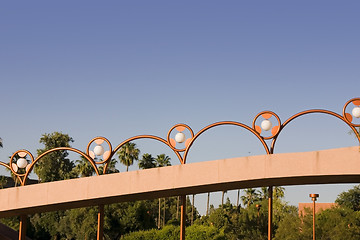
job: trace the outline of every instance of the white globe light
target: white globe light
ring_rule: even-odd
[[[20,168],[25,168],[26,167],[28,163],[26,159],[24,158],[19,158],[16,163],[16,165]]]
[[[360,107],[355,107],[354,109],[353,107],[352,114],[355,118],[360,118]]]
[[[104,149],[101,145],[97,145],[96,147],[95,145],[94,151],[95,155],[99,156],[102,155],[103,155],[104,151]]]
[[[261,128],[266,131],[270,130],[272,128],[272,124],[271,121],[270,121],[266,119],[267,120],[263,120],[261,123]]]
[[[183,143],[184,142],[186,138],[185,139],[185,134],[181,132],[180,132],[176,134],[175,137],[175,141],[179,143]]]

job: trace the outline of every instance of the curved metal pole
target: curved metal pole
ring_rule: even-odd
[[[101,240],[103,239],[104,223],[104,205],[99,205],[98,208],[99,208],[98,211],[98,219],[97,236],[97,240]]]
[[[174,152],[178,158],[181,164],[182,162],[183,164],[183,160],[180,154],[179,155],[179,151],[174,150],[165,139],[156,136],[150,135],[138,135],[140,136],[135,136],[127,139],[115,147],[110,156],[109,159],[111,159],[118,150],[125,144],[135,140],[144,139],[153,139],[161,142],[170,147]],[[105,162],[104,171],[106,170],[110,162],[110,161]]]
[[[0,160],[0,165],[4,166],[4,167],[8,168],[8,171],[9,169],[12,173],[12,171],[11,167],[7,164],[1,161]],[[22,182],[20,177],[18,175],[14,174],[14,176],[18,179],[20,183]]]
[[[35,163],[48,154],[52,152],[59,151],[63,151],[65,150],[74,152],[79,154],[86,158],[90,163],[94,169],[96,175],[100,175],[98,170],[93,160],[87,155],[81,151],[77,149],[69,147],[57,147],[59,148],[54,148],[47,151],[38,156],[30,165],[30,166],[27,172],[25,173],[24,178],[25,179],[26,179],[34,167]]]
[[[344,118],[344,117],[334,112],[326,110],[318,109],[314,109],[312,110],[308,110],[300,112],[294,115],[285,121],[280,127],[280,129],[278,133],[273,139],[272,143],[271,144],[271,150],[272,154],[274,152],[275,144],[279,135],[286,126],[295,119],[301,116],[314,113],[322,113],[330,115],[335,117],[341,120],[349,126],[354,132],[360,144],[360,137],[355,127],[348,123]]]
[[[272,231],[273,213],[273,186],[269,186],[268,191],[268,239],[271,240],[272,238]]]
[[[203,133],[209,129],[210,129],[217,126],[225,125],[229,125],[238,126],[243,128],[249,131],[255,135],[262,144],[267,154],[270,154],[269,148],[264,140],[255,130],[244,124],[238,122],[230,121],[221,121],[223,122],[219,122],[211,124],[205,127],[198,132],[192,139],[189,143],[185,151],[183,159],[184,159],[184,163],[186,163],[187,156],[190,149],[196,139]]]

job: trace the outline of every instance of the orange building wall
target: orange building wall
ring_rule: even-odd
[[[318,213],[322,211],[336,206],[336,203],[316,203],[315,210],[316,213]],[[298,207],[299,211],[299,216],[301,216],[305,215],[305,209],[307,208],[311,209],[310,210],[312,214],[313,208],[313,203],[299,203]]]

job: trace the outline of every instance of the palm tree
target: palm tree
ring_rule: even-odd
[[[275,199],[279,199],[284,198],[285,194],[285,188],[280,186],[277,186],[276,188],[275,186],[273,191],[274,197]]]
[[[236,204],[237,208],[239,208],[240,210],[239,205],[240,193],[240,189],[238,189],[237,192],[237,203]]]
[[[76,160],[77,165],[73,168],[74,173],[78,176],[83,177],[85,177],[92,176],[95,172],[94,168],[92,166],[87,159],[83,156],[82,155],[80,160]]]
[[[153,158],[151,154],[146,153],[144,154],[143,155],[141,160],[140,158],[138,165],[140,169],[147,169],[156,167],[155,159]]]
[[[259,195],[260,199],[267,199],[269,195],[269,191],[268,187],[261,187],[261,191]]]
[[[222,199],[221,204],[222,208],[224,204],[224,197],[226,192],[227,194],[227,191],[222,191]]]
[[[121,163],[126,166],[126,170],[128,173],[128,170],[129,166],[133,165],[134,161],[137,160],[140,152],[141,151],[137,148],[135,143],[128,142],[122,146],[118,152],[118,155],[120,162]]]
[[[156,159],[155,157],[155,161],[156,167],[172,166],[170,161],[172,159],[168,156],[164,154],[159,154],[161,155],[157,155]],[[159,213],[158,228],[160,228],[160,224],[161,208],[161,200],[159,197]],[[164,197],[164,205],[163,222],[163,226],[164,226],[166,221],[165,216],[166,200]]]
[[[165,155],[166,154],[160,154],[159,156],[158,154],[155,160],[156,164],[156,167],[158,167],[171,166],[171,161],[170,163],[171,158],[170,157]]]
[[[0,188],[3,189],[6,185],[8,181],[7,182],[7,177],[5,176],[0,176]]]
[[[284,193],[285,191],[284,187],[278,186],[277,187],[273,187],[273,198],[275,199],[279,199],[284,197]],[[260,199],[267,199],[269,196],[269,191],[268,187],[261,187],[261,191],[260,196],[259,194]]]
[[[245,189],[245,195],[240,197],[244,205],[245,206],[249,207],[250,205],[254,203],[254,202],[259,200],[259,193],[256,192],[256,189],[251,188]]]
[[[192,197],[192,214],[191,221],[191,225],[193,225],[194,221],[194,208],[195,194],[193,194]]]
[[[116,159],[112,158],[110,161],[108,167],[107,165],[106,173],[109,174],[113,173],[117,173],[121,172],[116,168],[116,163],[117,163]],[[100,165],[102,166],[99,166],[99,172],[100,174],[104,174],[104,165]]]
[[[208,217],[209,213],[209,209],[210,197],[210,192],[208,192],[207,199],[207,203],[206,214]]]

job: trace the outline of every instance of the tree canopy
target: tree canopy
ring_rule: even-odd
[[[34,171],[39,178],[39,182],[46,182],[55,181],[63,179],[68,179],[73,177],[72,170],[75,166],[74,162],[67,158],[69,154],[66,150],[61,150],[59,151],[55,151],[47,154],[43,157],[35,164]],[[60,132],[56,132],[48,134],[43,134],[39,142],[45,145],[43,148],[37,150],[38,155],[40,155],[51,149],[62,147],[70,147],[70,143],[74,141],[68,134],[64,134]]]
[[[126,171],[128,171],[129,167],[129,166],[133,165],[134,161],[137,161],[140,153],[140,151],[137,147],[135,143],[128,142],[121,147],[117,153],[119,158],[120,162],[121,163],[126,166]]]

